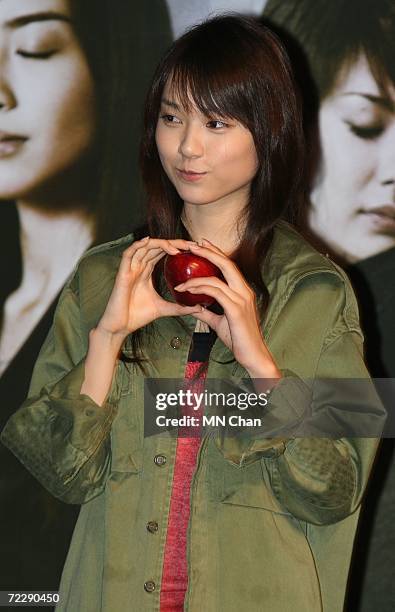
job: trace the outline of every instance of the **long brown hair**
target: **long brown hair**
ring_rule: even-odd
[[[361,53],[366,56],[370,68],[383,94],[388,86],[395,83],[395,4],[392,0],[342,0],[281,0],[267,0],[263,14],[278,28],[283,29],[285,35],[291,36],[305,54],[320,101],[329,95],[335,86],[340,72],[344,67],[348,67],[357,60]]]
[[[256,292],[258,306],[262,315],[267,304],[268,294],[261,275],[261,267],[272,240],[274,226],[282,218],[297,225],[303,200],[304,146],[300,99],[295,83],[289,59],[281,42],[269,27],[250,18],[229,13],[208,20],[194,27],[173,43],[156,70],[146,101],[140,157],[141,172],[147,196],[147,224],[144,229],[151,236],[163,238],[190,237],[180,220],[183,202],[163,169],[156,146],[155,134],[164,88],[169,79],[173,91],[187,109],[192,103],[207,117],[230,117],[242,123],[253,135],[259,164],[257,173],[252,182],[247,206],[236,221],[244,221],[239,227],[245,227],[238,247],[231,257]],[[153,278],[155,287],[163,295],[163,257],[155,267]]]
[[[142,221],[144,217],[142,190],[138,169],[139,143],[141,131],[144,101],[153,72],[161,56],[172,41],[170,25],[165,0],[151,0],[147,2],[134,2],[107,0],[70,0],[74,28],[87,59],[95,83],[98,121],[97,143],[91,192],[91,205],[95,219],[94,244],[112,240],[128,233],[132,225]]]

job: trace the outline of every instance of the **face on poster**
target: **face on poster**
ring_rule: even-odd
[[[319,124],[321,151],[321,164],[311,196],[312,205],[310,223],[314,231],[348,262],[354,262],[371,256],[395,246],[395,89],[390,83],[385,91],[381,91],[371,71],[366,57],[361,54],[356,61],[340,71],[333,90],[321,103],[319,114]]]
[[[70,193],[70,183],[73,179],[73,171],[89,152],[94,140],[96,119],[93,80],[85,57],[72,26],[69,2],[65,0],[0,0],[0,85],[1,107],[0,132],[0,198],[39,202],[46,199],[61,200],[61,190],[65,191],[65,179],[68,184],[66,191]]]
[[[97,14],[92,14],[90,3],[83,0],[0,0],[0,193],[3,235],[15,244],[9,262],[10,281],[3,295],[4,303],[0,342],[0,374],[14,358],[49,310],[80,257],[95,240],[105,242],[127,232],[119,229],[133,220],[134,208],[130,204],[137,191],[134,168],[139,136],[135,118],[142,103],[143,92],[154,65],[171,39],[164,0],[154,0],[148,5],[132,6],[128,3],[111,4],[111,0],[97,0]],[[137,64],[131,48],[139,55],[147,48],[146,62]],[[110,216],[107,205],[118,210]],[[124,169],[129,160],[134,170]],[[117,92],[122,81],[122,98]],[[102,45],[96,45],[102,34]],[[136,38],[136,31],[144,33]]]
[[[0,0],[0,88],[2,111],[0,126],[1,139],[0,158],[0,199],[33,200],[39,205],[41,201],[52,199],[58,204],[62,193],[69,193],[74,169],[76,178],[81,182],[79,167],[89,153],[95,141],[96,115],[93,81],[84,52],[73,28],[69,0]],[[175,33],[216,11],[235,10],[242,12],[259,14],[264,6],[264,0],[212,0],[201,3],[181,3],[177,0],[168,0],[167,4]]]
[[[350,0],[346,3],[336,0],[328,3],[323,0],[267,0],[263,15],[289,35],[289,40],[296,44],[291,48],[298,51],[295,56],[297,63],[302,59],[304,76],[310,74],[311,82],[303,91],[309,105],[311,99],[318,102],[317,132],[316,169],[310,196],[309,223],[314,233],[345,263],[355,263],[395,247],[395,140],[394,33],[394,15],[393,3],[386,0],[377,0],[373,3]]]

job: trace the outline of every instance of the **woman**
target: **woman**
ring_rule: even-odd
[[[93,4],[74,0],[5,0],[0,3],[0,198],[4,200],[0,208],[4,273],[1,292],[0,385],[3,401],[0,413],[1,429],[26,396],[33,366],[51,324],[59,293],[81,255],[92,244],[122,235],[138,215],[138,178],[133,172],[137,155],[140,111],[149,74],[170,37],[164,5],[160,2],[150,3],[149,9],[101,0]],[[1,445],[1,536],[3,552],[0,571],[0,590],[57,589],[77,509],[55,502],[15,460],[14,456]],[[109,214],[109,202],[116,203],[116,210]],[[144,52],[144,63],[134,60]]]
[[[311,193],[310,225],[315,234],[336,257],[346,265],[358,297],[366,340],[366,357],[371,374],[379,377],[395,377],[395,320],[393,315],[395,300],[395,287],[393,280],[395,269],[395,7],[393,0],[333,2],[302,0],[269,0],[264,14],[294,38],[306,56],[319,99],[317,115],[321,156]],[[393,580],[395,531],[390,518],[395,513],[395,477],[394,448],[392,438],[382,443],[375,477],[365,508],[364,520],[361,526],[350,603],[351,609],[358,609],[358,598],[363,611],[377,607],[384,612],[395,609],[395,585]],[[388,426],[389,435],[392,436],[394,420],[392,416]]]
[[[175,42],[157,69],[147,98],[141,154],[142,173],[148,197],[147,224],[132,234],[93,249],[84,257],[62,295],[52,328],[36,365],[27,401],[5,426],[2,440],[57,498],[82,505],[62,578],[58,610],[202,610],[289,611],[290,601],[295,611],[341,610],[359,506],[376,448],[376,439],[349,438],[313,437],[296,437],[290,417],[306,432],[300,419],[313,402],[312,426],[328,404],[331,420],[349,413],[380,417],[371,383],[357,407],[353,398],[338,397],[336,390],[308,384],[302,378],[366,377],[354,297],[343,272],[311,248],[284,219],[296,218],[303,184],[303,138],[299,105],[288,58],[274,33],[248,19],[229,15],[206,21]],[[261,429],[239,437],[206,429],[203,439],[164,432],[143,437],[150,423],[144,408],[152,379],[219,379],[220,387],[254,391],[271,388],[267,414]],[[173,290],[212,296],[221,308],[206,309],[174,303],[162,279],[164,256],[190,250],[218,265],[224,278],[207,277],[191,280]],[[209,325],[210,333],[196,332],[198,323]]]

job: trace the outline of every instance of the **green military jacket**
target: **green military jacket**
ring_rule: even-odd
[[[144,438],[143,389],[144,376],[137,366],[118,361],[109,393],[102,407],[81,392],[89,331],[97,324],[107,304],[123,251],[133,240],[133,235],[91,249],[81,260],[62,293],[52,327],[36,364],[27,400],[7,424],[0,438],[53,495],[69,503],[82,505],[62,577],[58,610],[70,612],[153,612],[159,610],[161,579],[177,439],[167,432]],[[188,586],[184,608],[188,612],[340,612],[343,608],[344,595],[361,499],[368,479],[377,446],[376,438],[281,437],[244,440],[208,433],[202,438],[191,486],[190,513],[187,538]],[[270,295],[270,304],[261,323],[264,337],[284,377],[271,393],[269,403],[281,412],[284,403],[298,405],[306,401],[306,379],[344,377],[369,378],[363,360],[363,343],[354,295],[343,272],[304,241],[287,223],[278,224],[262,273]],[[185,315],[186,331],[175,316],[155,320],[156,339],[145,347],[149,377],[183,378],[196,318]],[[207,377],[232,380],[236,385],[249,377],[227,347],[217,338],[211,352]],[[324,397],[314,399],[316,405],[337,400]],[[128,353],[128,339],[123,350]]]

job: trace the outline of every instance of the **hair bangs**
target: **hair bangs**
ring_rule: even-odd
[[[285,39],[291,42],[292,49],[302,51],[306,59],[321,100],[330,94],[336,86],[339,74],[350,67],[362,54],[366,56],[372,73],[382,93],[389,97],[390,86],[395,84],[395,5],[393,0],[350,0],[346,2],[340,0],[267,0],[264,13],[279,30]]]
[[[252,120],[250,109],[253,105],[253,100],[245,100],[253,95],[248,82],[251,78],[251,72],[248,73],[245,67],[247,63],[243,61],[243,54],[230,61],[228,49],[225,53],[224,46],[216,48],[214,54],[211,47],[205,50],[200,47],[191,46],[175,58],[173,66],[168,66],[168,79],[169,91],[174,101],[178,103],[189,113],[193,106],[204,115],[208,117],[214,117],[233,118],[249,128]]]

